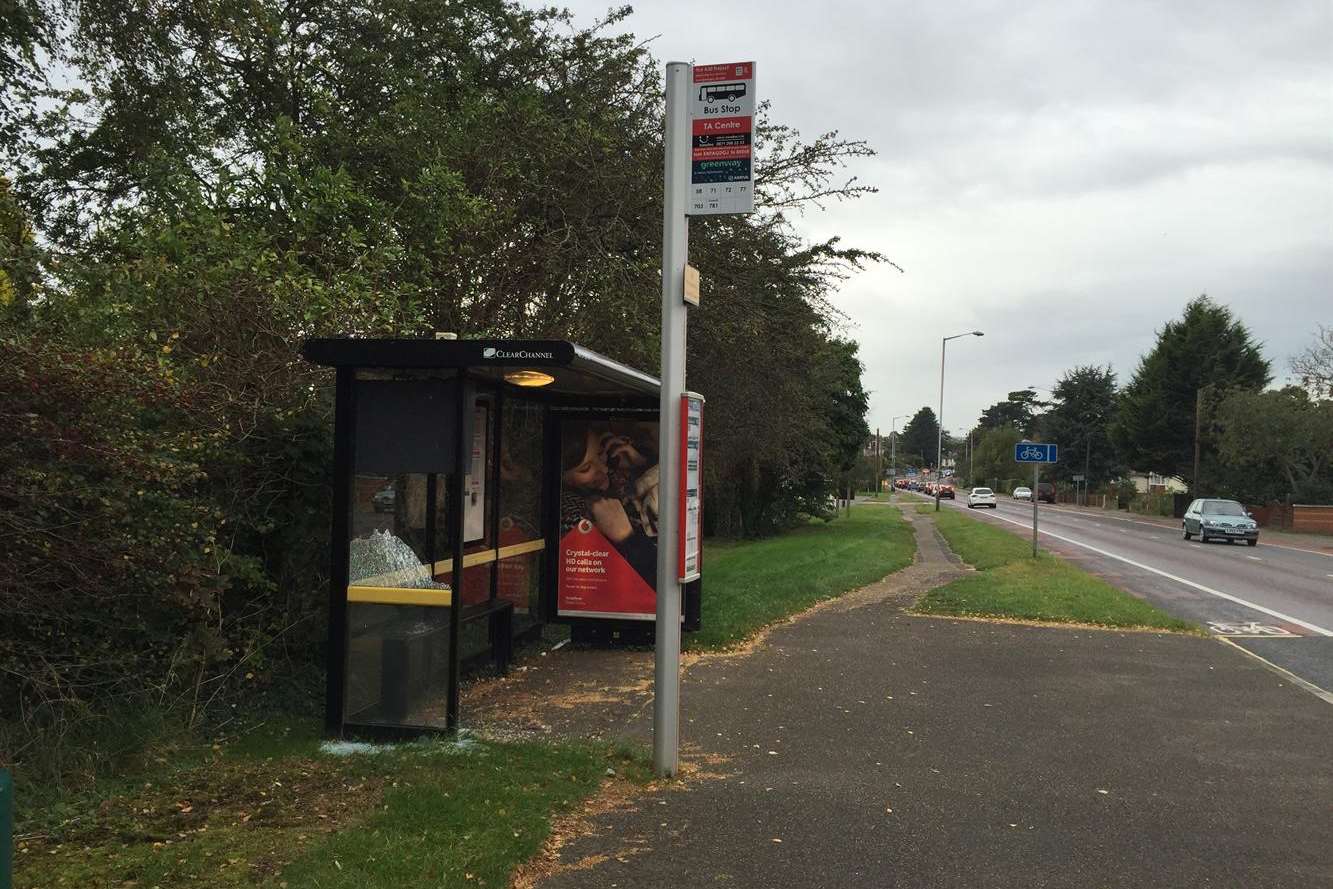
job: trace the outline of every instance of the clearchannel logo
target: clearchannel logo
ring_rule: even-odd
[[[539,359],[554,360],[554,354],[550,352],[530,351],[525,350],[513,351],[507,351],[488,346],[482,350],[484,359],[507,359],[530,360]]]

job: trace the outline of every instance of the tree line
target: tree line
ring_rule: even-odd
[[[1333,330],[1319,326],[1308,349],[1290,360],[1297,383],[1272,390],[1273,368],[1243,322],[1226,307],[1203,295],[1187,303],[1180,317],[1163,325],[1151,350],[1142,356],[1128,383],[1121,387],[1111,366],[1080,365],[1065,371],[1044,400],[1032,387],[1013,391],[987,408],[964,437],[945,436],[945,453],[952,459],[957,475],[969,484],[1021,483],[1031,472],[1013,461],[1013,445],[1025,439],[1059,443],[1061,462],[1043,469],[1043,478],[1069,483],[1079,474],[1091,490],[1106,490],[1135,473],[1180,478],[1195,495],[1233,498],[1252,503],[1282,502],[1333,503]],[[902,466],[935,467],[938,426],[934,411],[924,406],[913,416],[896,443]]]
[[[0,606],[9,617],[0,633],[0,710],[31,730],[0,746],[6,756],[69,718],[138,697],[201,718],[220,700],[318,661],[330,515],[331,378],[298,358],[302,340],[321,335],[567,338],[652,373],[658,364],[662,141],[662,66],[626,28],[627,7],[580,28],[566,12],[497,0],[261,0],[240,4],[219,0],[18,0],[0,11],[0,485]],[[818,202],[855,199],[874,190],[842,174],[845,161],[873,153],[866,143],[830,132],[808,140],[762,108],[757,121],[757,215],[692,220],[691,261],[704,271],[703,305],[691,315],[688,386],[708,395],[705,530],[738,537],[771,534],[824,509],[836,479],[852,466],[867,433],[860,360],[829,297],[842,279],[882,256],[832,239],[811,243],[798,236],[787,214]]]

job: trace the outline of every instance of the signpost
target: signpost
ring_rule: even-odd
[[[755,101],[754,62],[694,66],[692,70],[690,186],[687,214],[702,215],[750,212],[754,211],[753,124]]]
[[[702,398],[688,398],[685,390],[687,313],[690,302],[698,300],[698,279],[692,274],[687,284],[688,216],[752,212],[754,208],[752,136],[755,101],[753,62],[695,66],[675,61],[666,65],[665,89],[661,363],[659,443],[659,537],[658,541],[654,694],[654,768],[660,775],[675,776],[679,763],[679,680],[683,578],[699,576],[699,427],[690,428],[691,417],[701,418]],[[691,461],[696,475],[690,481]]]
[[[1033,463],[1032,510],[1032,548],[1034,558],[1038,551],[1038,513],[1039,491],[1039,466],[1044,463],[1055,464],[1058,460],[1058,444],[1041,444],[1028,441],[1022,441],[1015,444],[1014,459],[1018,463]]]

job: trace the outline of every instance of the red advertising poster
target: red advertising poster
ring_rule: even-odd
[[[562,420],[561,531],[558,573],[557,610],[561,617],[595,617],[654,621],[656,609],[655,590],[659,480],[657,453],[658,423],[652,422],[569,418]]]

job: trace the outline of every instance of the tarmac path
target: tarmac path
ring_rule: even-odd
[[[589,817],[591,830],[566,842],[544,887],[840,887],[1304,887],[1333,884],[1333,708],[1235,650],[1206,637],[919,617],[903,610],[921,591],[965,569],[950,560],[926,517],[908,516],[917,528],[918,560],[911,568],[780,626],[744,655],[699,659],[684,674],[682,734],[692,759],[713,773]],[[623,731],[640,740],[651,731],[650,708],[640,708]]]

